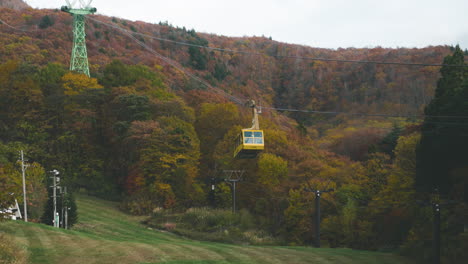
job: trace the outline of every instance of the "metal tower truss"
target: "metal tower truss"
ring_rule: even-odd
[[[91,1],[89,1],[88,5],[81,5],[80,8],[75,8],[70,4],[61,8],[62,11],[69,13],[73,16],[73,46],[72,50],[70,66],[70,70],[90,76],[87,53],[86,44],[85,21],[85,15],[96,13],[96,8],[92,8],[88,6]]]
[[[245,172],[245,170],[223,170],[223,171],[225,175],[225,181],[228,182],[234,182],[241,181],[242,179],[242,177]]]
[[[232,208],[232,212],[235,213],[236,211],[236,183],[240,181],[242,181],[242,177],[245,171],[246,170],[223,170],[224,173],[226,177],[225,180],[225,182],[229,183],[231,185],[232,199],[232,204],[233,202]]]

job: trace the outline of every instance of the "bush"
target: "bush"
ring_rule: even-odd
[[[154,205],[152,197],[150,193],[148,192],[140,192],[138,193],[133,195],[125,198],[120,205],[120,209],[124,211],[128,212],[134,215],[146,215],[150,213],[153,209],[155,205]]]
[[[182,213],[178,213],[168,210],[155,210],[150,220],[145,223],[151,226],[166,230],[180,235],[199,240],[203,240],[230,243],[255,244],[275,244],[275,239],[256,225],[254,218],[247,210],[242,210],[238,213],[234,214],[229,210],[225,210],[205,208],[191,208]]]
[[[215,231],[220,229],[224,229],[228,227],[235,226],[239,226],[240,217],[227,210],[220,210],[204,208],[191,208],[181,217],[181,222],[187,225],[192,225],[192,228],[198,231],[209,232]]]

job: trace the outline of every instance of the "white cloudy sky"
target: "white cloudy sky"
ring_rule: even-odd
[[[326,48],[351,47],[421,47],[446,44],[451,45],[459,44],[464,49],[468,48],[468,0],[238,0],[234,1],[212,0],[130,0],[126,1],[94,0],[91,5],[97,8],[99,14],[154,23],[161,21],[167,21],[175,26],[184,26],[189,29],[193,28],[197,31],[229,36],[269,36],[278,41]],[[24,0],[31,6],[37,8],[58,8],[65,4],[65,0]]]

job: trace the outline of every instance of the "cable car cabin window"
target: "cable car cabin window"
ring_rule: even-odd
[[[254,144],[263,144],[263,136],[262,134],[264,133],[260,132],[254,132]]]
[[[263,144],[263,134],[262,132],[244,131],[244,144]]]
[[[249,131],[245,131],[244,134],[244,144],[251,144],[255,143],[253,141],[253,132]]]

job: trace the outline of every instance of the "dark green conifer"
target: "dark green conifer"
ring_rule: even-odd
[[[416,185],[420,191],[432,192],[436,187],[444,194],[451,194],[452,198],[461,198],[462,192],[458,186],[467,186],[468,182],[468,175],[465,173],[468,169],[468,164],[467,160],[468,154],[468,117],[468,72],[468,67],[459,67],[459,65],[465,65],[463,52],[458,45],[453,54],[448,56],[444,60],[445,65],[440,69],[441,77],[438,82],[434,99],[430,103],[425,110],[426,117],[422,129],[422,137],[417,152],[417,172]]]
[[[45,15],[41,20],[39,24],[39,28],[44,29],[45,29],[50,26],[51,26],[55,23],[54,19],[47,15]]]

